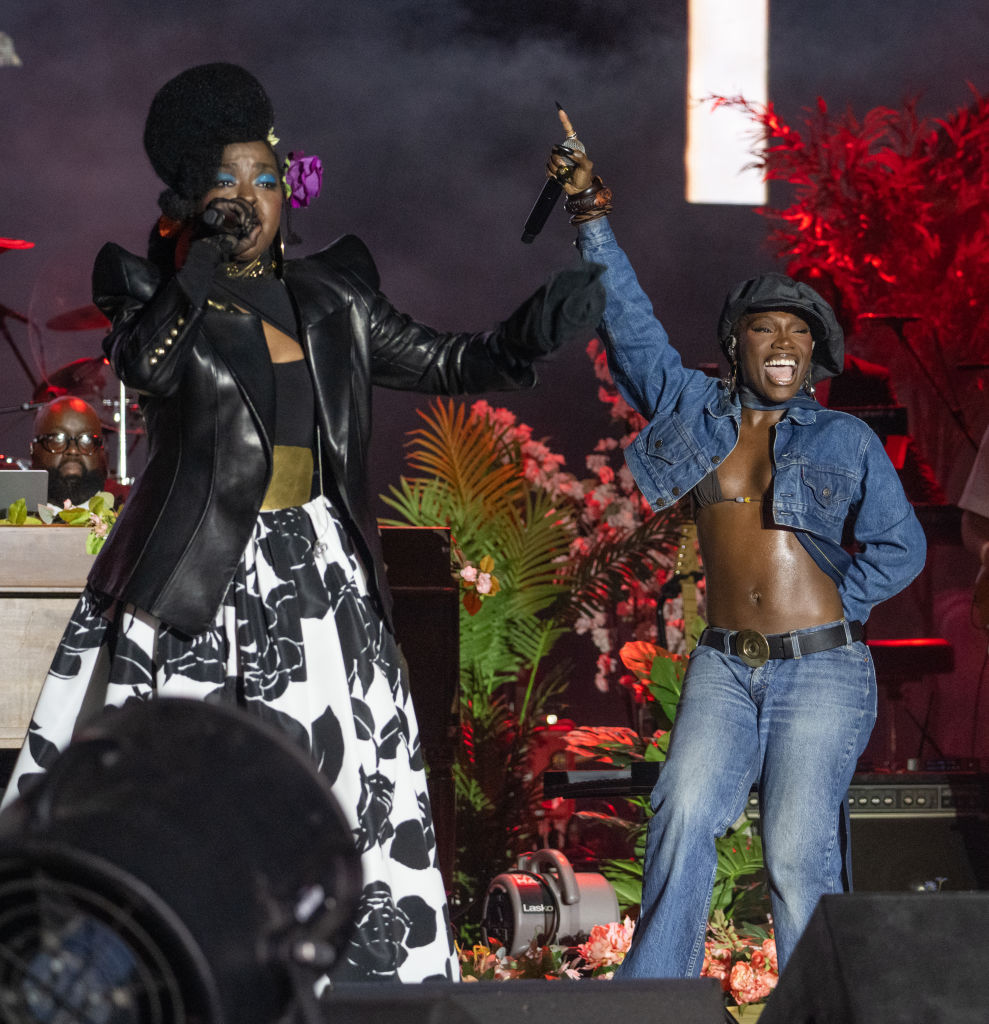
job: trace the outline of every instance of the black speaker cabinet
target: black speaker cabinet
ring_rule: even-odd
[[[989,893],[941,893],[928,894],[856,893],[823,897],[760,1017],[760,1024],[987,1024],[989,1008],[985,982],[985,930],[989,906]]]
[[[565,1022],[569,1024],[599,1024],[620,1015],[623,1020],[661,1024],[722,1024],[725,1019],[721,986],[713,979],[596,982],[542,981],[531,980],[469,984],[429,983],[402,986],[336,985],[321,1001],[322,1017],[329,1024],[367,1024],[383,1020],[390,1024],[511,1024]]]
[[[394,599],[393,616],[395,632],[408,666],[411,695],[417,718],[423,752],[429,771],[428,785],[434,821],[440,866],[448,889],[451,885],[455,852],[455,797],[452,771],[459,740],[459,588],[452,574],[449,530],[444,528],[388,527],[380,529],[388,582]]]
[[[919,815],[912,817],[851,818],[853,888],[857,892],[905,892],[940,887],[945,890],[958,891],[989,889],[989,823],[984,816],[950,816],[944,817]]]

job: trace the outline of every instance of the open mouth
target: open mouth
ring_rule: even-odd
[[[776,357],[765,362],[765,371],[770,380],[778,386],[787,386],[792,384],[796,378],[797,368],[797,360],[792,357]]]

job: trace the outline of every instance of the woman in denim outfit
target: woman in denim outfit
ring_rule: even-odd
[[[831,309],[812,288],[775,273],[741,283],[727,296],[718,331],[731,371],[723,382],[683,366],[607,223],[611,199],[585,154],[553,150],[547,173],[566,178],[566,157],[575,165],[564,185],[582,259],[605,265],[606,311],[600,328],[615,383],[627,401],[649,421],[625,453],[640,490],[657,510],[691,499],[706,573],[708,626],[691,656],[664,769],[652,795],[641,913],[632,947],[618,973],[623,978],[692,976],[700,972],[716,862],[715,840],[743,813],[753,784],[758,788],[762,833],[780,967],[785,963],[821,896],[850,888],[845,796],[876,717],[876,682],[862,627],[872,607],[906,587],[924,567],[925,537],[877,435],[857,417],[823,408],[813,399],[813,381],[841,372],[844,337]]]

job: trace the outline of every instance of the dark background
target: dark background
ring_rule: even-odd
[[[11,36],[22,67],[0,67],[0,235],[36,242],[34,250],[0,254],[0,303],[31,319],[30,326],[7,318],[13,342],[35,372],[99,354],[100,331],[54,332],[45,326],[55,315],[89,304],[89,273],[96,251],[109,239],[142,253],[161,187],[144,156],[140,137],[150,98],[169,77],[192,64],[216,60],[240,62],[259,77],[273,98],[280,149],[320,154],[326,166],[323,194],[311,208],[294,213],[291,226],[305,239],[295,254],[320,248],[344,232],[359,233],[377,258],[383,289],[395,305],[431,325],[447,329],[480,329],[505,316],[553,270],[573,260],[572,232],[561,210],[531,247],[520,244],[521,225],[541,185],[547,148],[560,135],[553,101],[562,102],[617,199],[612,223],[688,363],[713,359],[715,317],[731,284],[775,264],[765,246],[766,222],[750,207],[686,205],[683,171],[686,3],[532,0],[324,0],[320,3],[105,0],[92,4],[64,1],[3,3],[0,30]],[[821,95],[835,111],[850,106],[856,113],[916,96],[922,115],[943,116],[970,102],[970,88],[989,89],[989,4],[975,0],[847,0],[811,5],[801,0],[772,0],[770,98],[791,122]],[[513,410],[582,474],[584,456],[609,429],[589,360],[578,345],[544,365],[537,390],[488,398]],[[422,397],[377,393],[372,491],[381,493],[402,471],[402,444]],[[32,399],[32,385],[6,341],[0,340],[0,407],[8,410]],[[0,417],[0,451],[23,458],[31,432],[31,413],[7,410]],[[963,448],[943,483],[955,500],[973,454]],[[987,417],[979,409],[972,418],[978,437]],[[772,192],[776,204],[787,201],[785,189]],[[131,465],[141,464],[139,441]]]

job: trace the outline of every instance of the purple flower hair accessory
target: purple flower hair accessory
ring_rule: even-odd
[[[290,152],[284,163],[284,184],[286,196],[292,208],[307,207],[319,194],[321,189],[323,170],[321,159],[317,156],[306,156],[302,151]]]

